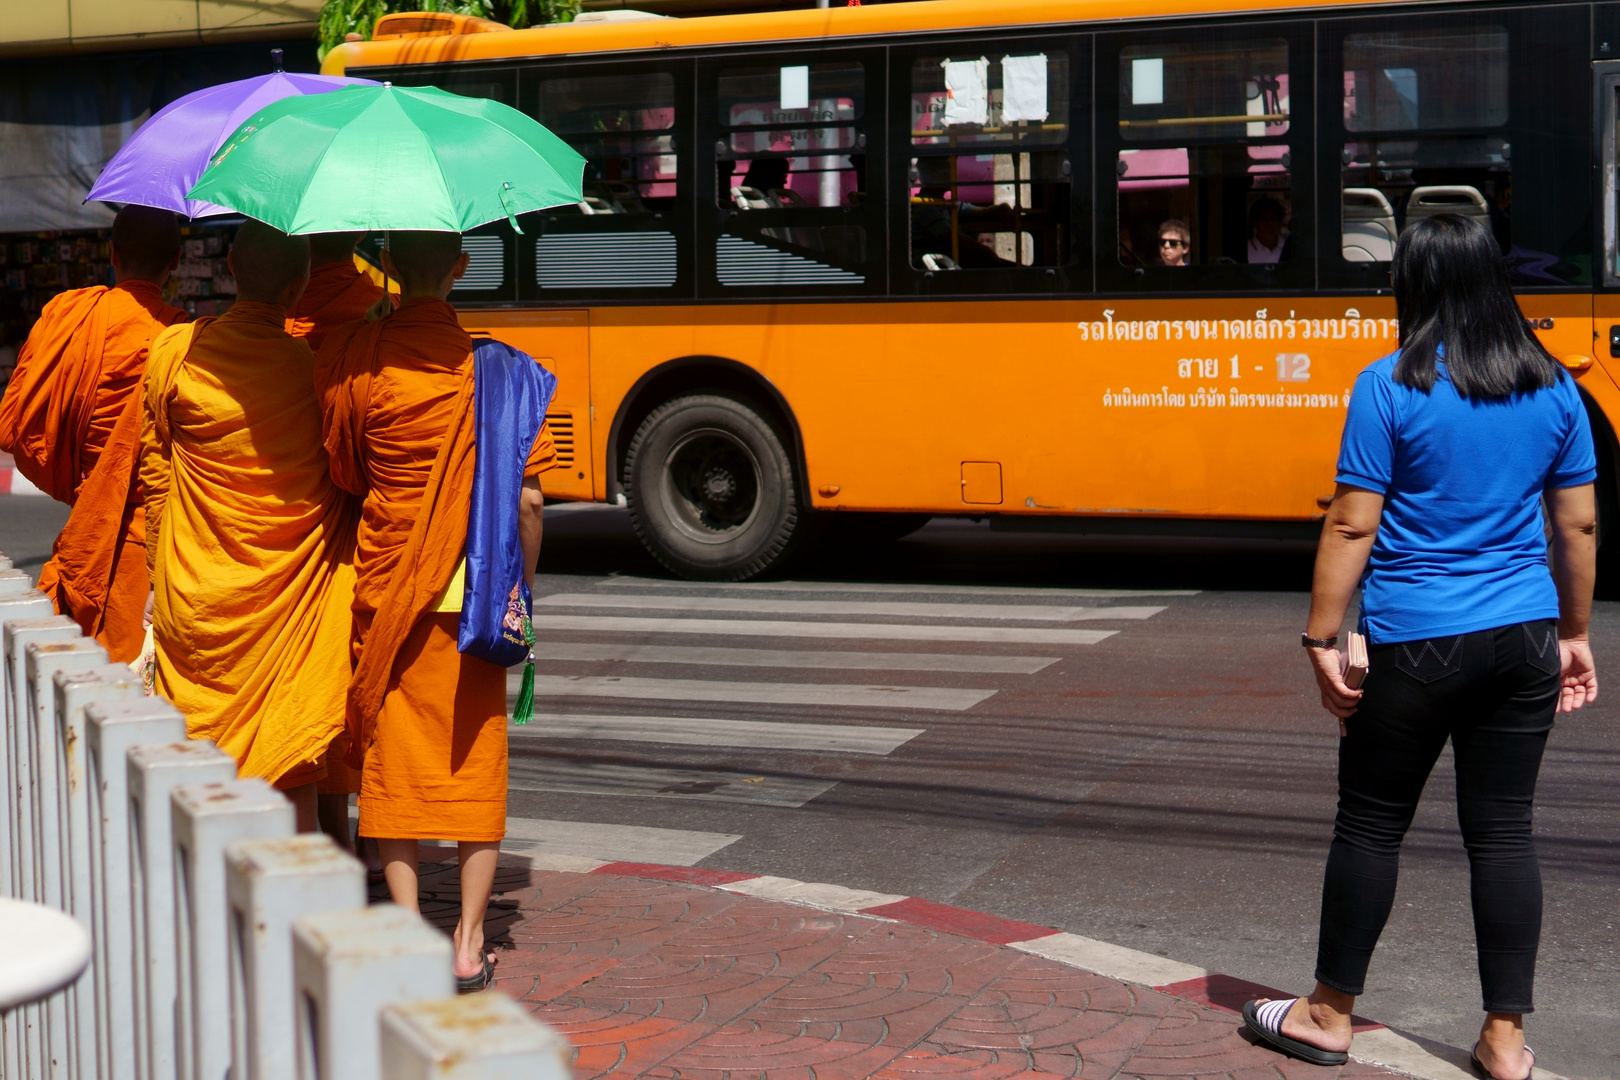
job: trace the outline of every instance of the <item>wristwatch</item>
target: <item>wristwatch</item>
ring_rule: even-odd
[[[1302,632],[1301,638],[1302,646],[1308,648],[1326,649],[1335,647],[1337,642],[1337,635],[1324,638],[1313,638]]]

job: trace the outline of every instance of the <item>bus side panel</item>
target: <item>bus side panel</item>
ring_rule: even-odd
[[[549,499],[588,500],[599,497],[593,489],[591,383],[589,313],[584,310],[552,309],[499,311],[471,309],[459,312],[462,325],[470,331],[481,331],[531,355],[557,376],[559,383],[548,413],[548,424],[558,452],[558,465],[541,475],[542,490]]]
[[[649,366],[682,356],[719,355],[754,367],[782,391],[801,426],[812,490],[837,486],[836,494],[816,497],[817,507],[945,512],[1094,513],[1110,512],[1307,519],[1321,514],[1317,500],[1330,494],[1338,439],[1350,388],[1361,367],[1394,349],[1394,310],[1389,300],[1208,300],[1168,297],[1154,300],[807,305],[598,310],[593,328],[597,406],[611,409]],[[997,463],[1002,479],[1000,502],[963,499],[964,463]]]

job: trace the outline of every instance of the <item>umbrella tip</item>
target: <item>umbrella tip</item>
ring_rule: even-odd
[[[278,47],[270,51],[271,58],[274,72],[282,72],[284,51]]]

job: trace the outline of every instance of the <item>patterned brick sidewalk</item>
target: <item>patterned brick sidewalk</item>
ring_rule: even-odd
[[[487,929],[499,959],[496,988],[528,1004],[576,1046],[576,1077],[767,1078],[919,1080],[927,1076],[975,1080],[1142,1077],[1332,1080],[1396,1075],[1361,1063],[1334,1070],[1305,1065],[1246,1042],[1232,1013],[1096,975],[1013,948],[875,917],[834,913],[685,883],[604,872],[568,873],[501,868]],[[446,929],[455,925],[457,900],[454,866],[423,866],[424,914]]]

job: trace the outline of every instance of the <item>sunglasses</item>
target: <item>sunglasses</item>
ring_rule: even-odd
[[[1159,246],[1167,246],[1180,248],[1184,248],[1188,246],[1187,241],[1174,238],[1160,238],[1158,241]]]

